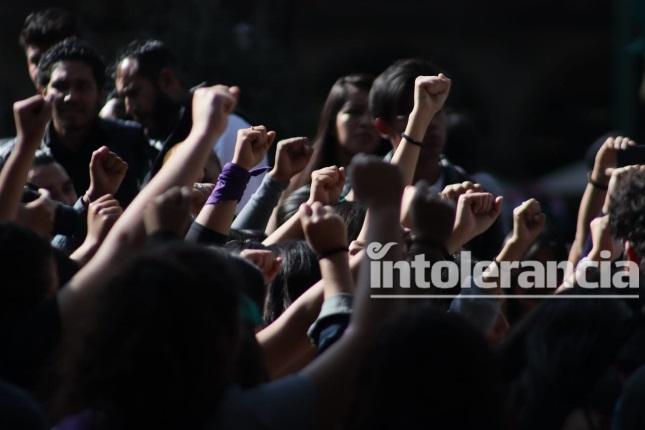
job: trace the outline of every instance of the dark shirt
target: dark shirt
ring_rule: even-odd
[[[31,391],[39,387],[52,364],[55,352],[60,344],[61,338],[61,320],[57,298],[55,296],[27,311],[15,316],[1,316],[0,321],[0,378],[1,379]]]
[[[106,146],[122,158],[128,165],[128,170],[120,187],[115,196],[122,206],[129,204],[137,194],[144,177],[150,167],[150,147],[140,126],[131,122],[107,119],[97,118],[86,143],[76,151],[71,151],[63,145],[50,123],[41,144],[40,149],[49,152],[55,160],[63,166],[72,180],[76,191],[79,196],[85,193],[90,184],[89,165],[93,152],[102,146]],[[15,139],[0,146],[0,164],[3,166],[15,145]]]

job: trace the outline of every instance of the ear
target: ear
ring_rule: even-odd
[[[392,136],[393,132],[393,129],[391,125],[385,120],[382,118],[378,117],[374,119],[374,125],[377,130],[381,136],[382,138],[387,139],[389,140]]]
[[[160,70],[159,76],[157,80],[158,85],[161,90],[166,93],[174,90],[176,86],[176,76],[173,70],[169,67],[165,67]]]

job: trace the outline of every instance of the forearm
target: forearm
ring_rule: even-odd
[[[122,264],[135,253],[136,249],[143,245],[145,238],[145,231],[142,220],[145,208],[152,199],[174,186],[183,186],[191,184],[194,179],[191,170],[201,170],[210,151],[212,136],[191,134],[180,146],[176,154],[137,196],[114,225],[94,256],[72,279],[66,288],[59,292],[59,300],[63,324],[75,324],[77,313],[91,306],[108,271],[112,266],[116,258]],[[187,170],[185,166],[193,166]]]
[[[83,267],[95,254],[99,247],[99,243],[92,241],[85,240],[79,248],[78,248],[70,255],[70,259],[75,261],[79,266],[79,267]]]
[[[411,143],[406,139],[401,139],[392,158],[391,163],[398,166],[401,171],[404,186],[412,184],[421,148],[416,145]],[[409,117],[407,126],[404,133],[417,142],[423,142],[424,137],[428,126],[432,118],[425,118],[414,109]]]
[[[354,317],[352,321],[351,328],[364,334],[375,333],[383,320],[393,309],[393,300],[376,300],[371,298],[370,259],[366,254],[360,265],[357,286]],[[391,243],[395,243],[379,261],[390,261],[395,262],[402,259],[402,245],[403,239],[399,221],[399,208],[370,208],[372,214],[368,227],[366,246],[378,241],[383,247]],[[396,288],[396,278],[394,282]]]
[[[211,230],[226,236],[228,236],[235,213],[237,202],[233,200],[231,201],[223,201],[212,204],[206,204],[199,213],[195,221],[205,227]]]
[[[302,239],[303,235],[299,212],[297,212],[263,241],[263,245],[268,246],[288,240]]]
[[[287,185],[277,180],[269,173],[264,178],[260,186],[237,216],[232,224],[232,228],[237,229],[263,230],[266,228],[272,213],[279,200],[282,193]]]
[[[351,294],[353,291],[353,281],[350,269],[348,256],[348,252],[340,252],[320,260],[321,277],[324,285],[324,298],[327,299],[338,294]]]
[[[485,288],[484,290],[491,294],[500,294],[503,292],[500,290],[502,271],[499,263],[521,261],[526,252],[531,244],[514,237],[511,237],[505,244],[493,262],[488,266],[482,275],[482,280],[490,286],[491,284],[495,286],[495,288]]]
[[[266,364],[270,374],[277,375],[310,348],[311,343],[306,333],[308,328],[317,318],[324,299],[324,290],[323,281],[319,281],[304,293],[281,314],[279,318],[256,334],[257,339],[262,349]]]
[[[589,233],[589,225],[592,219],[601,211],[606,195],[606,191],[597,188],[590,184],[587,184],[579,208],[576,227],[576,233],[569,257],[569,261],[574,264],[581,258],[583,250],[584,243]]]
[[[22,144],[22,142],[18,142],[6,162],[0,173],[0,221],[12,221],[16,218],[26,180],[35,155],[34,151]]]

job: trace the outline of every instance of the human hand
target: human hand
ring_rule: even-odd
[[[420,238],[429,243],[445,245],[452,232],[455,219],[455,213],[454,204],[450,201],[443,200],[435,193],[431,189],[429,185],[426,181],[422,181],[417,184],[415,193],[411,201],[410,226],[414,237]]]
[[[269,284],[274,280],[281,268],[282,259],[269,250],[255,249],[245,249],[240,252],[240,256],[255,265],[259,269],[262,274],[265,285]]]
[[[455,222],[451,236],[449,240],[448,252],[453,253],[475,237],[488,229],[498,217],[501,212],[502,199],[501,195],[495,198],[491,193],[466,193],[459,196],[455,218]]]
[[[160,231],[170,231],[180,237],[184,236],[190,220],[191,200],[192,195],[190,187],[179,187],[175,186],[164,193],[156,197],[145,207],[143,219],[147,235]]]
[[[523,245],[527,248],[534,242],[543,231],[545,226],[546,220],[544,213],[542,213],[540,204],[536,199],[532,198],[522,203],[513,210],[513,234],[511,240],[519,243]]]
[[[199,213],[214,189],[216,184],[208,183],[194,183],[192,188],[191,197],[191,214],[196,217]]]
[[[311,183],[310,196],[308,200],[309,205],[315,202],[319,202],[325,205],[331,205],[337,203],[341,194],[345,182],[346,174],[344,167],[330,166],[317,170],[313,171],[311,175]]]
[[[436,113],[442,109],[450,91],[451,84],[451,80],[441,73],[437,76],[418,76],[415,81],[413,114],[418,119],[423,119],[428,125]]]
[[[335,212],[331,206],[325,206],[318,201],[313,203],[303,203],[299,209],[299,213],[302,227],[306,240],[315,252],[319,255],[323,255],[333,250],[347,248],[347,236],[345,223],[341,217]]]
[[[118,201],[112,197],[112,195],[106,194],[89,204],[87,218],[87,235],[85,241],[93,245],[98,246],[105,238],[111,228],[120,216],[123,211]]]
[[[313,153],[313,149],[309,142],[308,138],[304,137],[296,137],[288,139],[282,140],[278,142],[276,152],[275,163],[273,169],[268,173],[278,181],[284,183],[288,183],[292,177],[303,170],[311,158]]]
[[[400,170],[397,166],[383,161],[378,157],[359,154],[354,157],[351,165],[352,173],[352,186],[356,200],[361,202],[369,208],[395,208],[400,211],[401,198],[403,190],[403,184]]]
[[[596,182],[603,184],[608,184],[611,174],[608,170],[616,167],[617,163],[617,158],[618,152],[628,149],[630,147],[635,145],[634,141],[625,137],[620,136],[607,138],[596,154],[594,165],[591,175],[591,179]]]
[[[265,157],[267,152],[274,140],[276,135],[275,131],[267,131],[266,127],[261,125],[238,130],[234,156],[232,162],[245,169],[249,170],[257,165]]]
[[[83,198],[84,203],[87,205],[102,196],[107,194],[114,195],[117,191],[123,180],[128,170],[128,164],[124,161],[115,153],[109,150],[108,146],[103,146],[95,151],[93,151],[89,166],[90,176],[90,185]]]
[[[226,129],[228,122],[228,115],[233,112],[239,99],[240,89],[234,86],[230,87],[222,85],[215,85],[215,86],[199,88],[194,91],[192,102],[192,115],[193,121],[191,133],[211,141],[220,136]]]
[[[45,189],[38,189],[39,197],[32,201],[25,204],[20,204],[16,220],[17,223],[34,231],[44,237],[50,237],[53,231],[57,204],[51,197],[50,192]]]
[[[459,196],[465,193],[470,192],[485,192],[483,188],[480,184],[469,181],[465,181],[460,183],[452,184],[445,186],[443,190],[441,191],[440,196],[443,200],[452,201],[456,205],[458,201]]]
[[[15,102],[13,106],[14,118],[16,127],[17,145],[22,146],[24,144],[29,151],[35,151],[40,145],[45,132],[46,126],[51,118],[51,103],[47,99],[40,95],[36,95],[29,98]]]

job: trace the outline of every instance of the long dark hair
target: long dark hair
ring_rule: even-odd
[[[311,179],[311,173],[315,170],[325,167],[339,164],[338,155],[338,149],[339,145],[336,134],[336,116],[348,99],[350,87],[354,87],[369,92],[374,78],[366,74],[351,74],[342,77],[337,80],[332,87],[323,106],[320,116],[316,135],[313,141],[314,152],[310,161],[303,171],[292,181],[285,194],[285,196],[304,185],[310,183]]]

